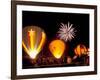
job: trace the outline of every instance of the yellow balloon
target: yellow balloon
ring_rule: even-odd
[[[23,29],[22,40],[22,45],[25,51],[30,57],[30,58],[35,59],[36,57],[42,49],[44,45],[46,39],[46,35],[44,31],[40,28],[37,26],[28,26]]]
[[[65,43],[61,40],[53,40],[49,45],[50,52],[52,53],[54,57],[58,59],[61,58],[62,54],[63,55],[65,48]]]

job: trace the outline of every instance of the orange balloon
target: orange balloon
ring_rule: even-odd
[[[77,46],[74,50],[74,51],[76,55],[81,56],[83,54],[87,54],[87,50],[85,46],[81,44],[77,45]]]
[[[50,43],[49,47],[50,51],[53,55],[54,57],[58,59],[61,58],[62,54],[63,55],[65,48],[65,43],[61,40],[54,40]]]

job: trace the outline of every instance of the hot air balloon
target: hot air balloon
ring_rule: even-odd
[[[52,53],[54,57],[58,59],[61,58],[62,54],[63,55],[65,48],[65,43],[61,40],[55,40],[51,41],[51,43],[49,45],[49,49],[51,53]]]
[[[74,51],[77,56],[86,55],[87,53],[87,48],[84,46],[86,45],[81,44],[77,45],[77,46],[74,50]]]
[[[30,58],[35,59],[36,57],[42,49],[46,40],[46,35],[44,31],[40,28],[37,26],[27,26],[23,29],[22,40],[22,45],[25,51],[30,57]]]

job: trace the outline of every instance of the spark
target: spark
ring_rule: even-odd
[[[65,24],[61,23],[58,33],[58,37],[63,40],[67,42],[67,41],[71,41],[75,36],[75,32],[76,32],[75,28],[71,27],[74,25],[72,23],[71,25],[68,21],[68,24]]]

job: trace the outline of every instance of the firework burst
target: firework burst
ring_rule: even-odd
[[[67,42],[67,41],[71,41],[75,36],[75,32],[76,32],[75,28],[71,27],[74,25],[72,23],[71,25],[68,21],[68,24],[65,24],[61,23],[58,33],[58,37],[63,40]]]

